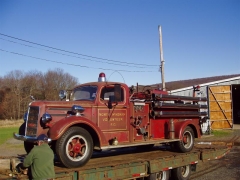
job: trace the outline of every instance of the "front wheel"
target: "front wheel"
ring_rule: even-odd
[[[191,170],[191,165],[187,165],[185,166],[179,167],[172,170],[172,176],[174,180],[188,180],[190,178]]]
[[[28,142],[24,141],[24,148],[27,153],[27,154],[33,149],[34,145],[33,143]]]
[[[34,144],[29,142],[24,141],[24,148],[27,153],[27,154],[31,151],[34,146]],[[20,136],[21,135],[25,135],[26,122],[24,122],[20,127],[18,132]]]
[[[82,166],[86,164],[91,157],[93,152],[93,142],[90,134],[84,129],[80,127],[71,127],[57,140],[56,145],[56,153],[59,159],[63,165],[69,168],[81,167]]]
[[[191,127],[188,126],[185,128],[180,141],[175,144],[177,149],[181,152],[188,152],[192,150],[194,145],[194,133]]]

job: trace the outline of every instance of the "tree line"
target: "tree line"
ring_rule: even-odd
[[[36,100],[60,100],[58,95],[60,90],[67,89],[71,89],[78,84],[78,79],[72,76],[68,73],[66,73],[61,69],[56,69],[54,70],[49,70],[45,73],[38,71],[31,71],[26,73],[20,70],[15,70],[10,72],[6,75],[4,77],[0,77],[0,119],[12,119],[14,120],[23,118],[23,114],[27,111],[28,106],[31,101],[34,101],[30,97],[34,98]]]

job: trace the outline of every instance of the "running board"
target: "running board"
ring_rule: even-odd
[[[124,143],[120,143],[117,145],[113,145],[105,146],[101,147],[102,150],[109,149],[121,148],[126,147],[131,147],[144,145],[157,144],[166,143],[180,141],[180,139],[165,139],[163,140],[151,140],[143,142],[136,142],[129,144]]]

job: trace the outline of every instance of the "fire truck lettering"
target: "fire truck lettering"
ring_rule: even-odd
[[[106,121],[123,121],[123,118],[110,118],[110,120],[107,119],[109,118],[104,118],[101,120]]]
[[[125,116],[127,114],[123,113],[113,113],[112,116]],[[108,113],[99,113],[99,116],[108,116]]]
[[[108,116],[108,113],[99,113],[99,116]]]
[[[116,126],[116,123],[110,123],[110,126]]]

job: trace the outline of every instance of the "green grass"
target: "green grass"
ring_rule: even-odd
[[[224,137],[231,136],[233,132],[232,130],[212,130],[212,134],[216,137]]]
[[[13,132],[18,132],[19,127],[0,127],[0,145],[1,145],[7,141],[9,139],[13,138]]]

